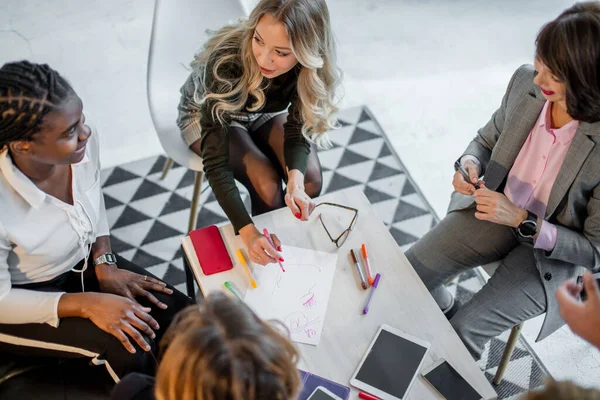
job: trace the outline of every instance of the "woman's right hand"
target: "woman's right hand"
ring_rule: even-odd
[[[284,260],[278,251],[281,251],[281,242],[275,234],[270,234],[271,238],[275,247],[273,247],[269,241],[252,223],[240,229],[239,233],[247,247],[249,256],[251,261],[264,266],[271,263],[283,262]]]
[[[87,292],[79,299],[82,316],[89,319],[99,328],[106,332],[111,334],[117,338],[130,353],[137,352],[129,339],[134,339],[140,347],[146,351],[150,351],[151,348],[140,332],[142,332],[152,339],[156,336],[154,331],[159,329],[159,326],[155,319],[149,314],[151,310],[128,298],[112,294]]]
[[[463,176],[461,172],[457,170],[454,175],[452,183],[456,192],[466,195],[474,195],[476,188],[475,190],[474,184],[477,184],[479,181],[480,168],[471,160],[466,160],[463,165],[469,175],[471,182],[468,182]]]

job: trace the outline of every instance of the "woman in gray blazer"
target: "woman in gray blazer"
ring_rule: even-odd
[[[582,272],[582,267],[593,270],[600,267],[600,146],[596,147],[600,138],[600,2],[577,3],[543,27],[536,40],[535,66],[523,65],[514,73],[500,107],[469,145],[455,166],[469,176],[465,179],[459,170],[454,174],[454,189],[448,214],[442,221],[407,251],[406,255],[473,356],[479,358],[485,345],[491,338],[524,321],[546,312],[546,316],[537,340],[543,339],[563,325],[554,295],[560,284]],[[459,307],[442,283],[463,271],[494,261],[500,261],[500,266],[485,286],[467,303]]]

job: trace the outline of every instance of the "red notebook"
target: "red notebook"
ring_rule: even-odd
[[[233,268],[233,264],[219,230],[216,226],[212,225],[207,227],[195,230],[190,232],[189,236],[192,243],[201,267],[205,275],[209,275],[229,270]]]

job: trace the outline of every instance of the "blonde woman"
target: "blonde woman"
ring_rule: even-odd
[[[219,203],[248,248],[251,261],[263,265],[281,260],[279,240],[273,235],[274,248],[255,226],[247,213],[234,180],[241,182],[249,190],[253,216],[287,205],[297,219],[307,220],[315,206],[311,198],[320,195],[322,183],[321,169],[317,155],[317,147],[330,144],[325,132],[335,127],[336,91],[342,76],[336,65],[335,44],[330,25],[328,8],[324,0],[261,0],[247,19],[217,31],[192,63],[193,71],[181,90],[178,124],[188,146],[203,158],[205,173]]]
[[[297,366],[299,355],[291,341],[277,329],[260,319],[244,303],[220,292],[212,293],[200,306],[191,306],[179,312],[160,343],[161,359],[156,378],[138,373],[133,373],[124,378],[113,390],[112,399],[119,400],[243,400],[252,399],[279,400],[296,399],[300,388],[300,378]]]

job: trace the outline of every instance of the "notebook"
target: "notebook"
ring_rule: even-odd
[[[202,270],[205,275],[210,275],[229,270],[233,268],[233,264],[219,230],[214,224],[200,229],[194,230],[188,234],[191,240]]]
[[[306,400],[318,386],[324,387],[344,400],[348,399],[350,392],[350,388],[332,381],[302,370],[300,370],[302,388],[297,400]]]

